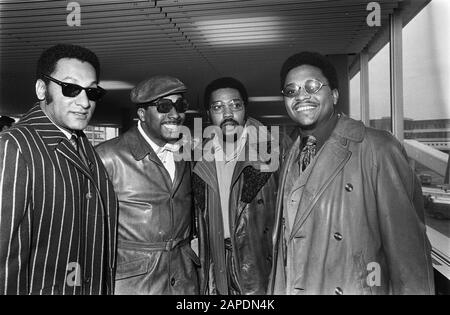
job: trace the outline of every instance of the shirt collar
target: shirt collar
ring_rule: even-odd
[[[318,151],[321,147],[328,139],[331,135],[335,127],[340,116],[335,110],[334,110],[332,115],[329,120],[319,126],[311,133],[307,133],[300,129],[300,135],[302,138],[311,134],[316,138],[316,150]]]
[[[153,141],[152,141],[150,137],[146,134],[141,125],[141,121],[139,119],[138,124],[138,130],[143,137],[152,148],[153,150],[156,154],[160,153],[163,149],[164,148],[158,145]]]

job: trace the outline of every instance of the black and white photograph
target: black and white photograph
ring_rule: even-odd
[[[131,295],[166,296],[154,302],[170,311],[284,311],[302,301],[293,295],[450,295],[450,57],[450,0],[0,0],[0,295]]]

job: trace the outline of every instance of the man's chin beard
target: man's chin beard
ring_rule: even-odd
[[[227,134],[223,132],[223,141],[226,142],[236,142],[238,139],[238,134],[235,132],[231,133],[233,134],[228,134],[227,136]]]

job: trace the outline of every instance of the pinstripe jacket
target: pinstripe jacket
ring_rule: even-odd
[[[66,137],[47,117],[37,104],[12,128],[0,134],[0,294],[107,294],[113,292],[116,240],[117,206],[116,197],[103,165],[82,131],[79,144],[84,150],[89,161],[89,168],[84,164]]]

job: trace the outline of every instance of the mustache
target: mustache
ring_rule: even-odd
[[[298,101],[294,103],[291,108],[295,109],[296,108],[302,106],[319,106],[320,104],[316,102],[310,101]]]
[[[225,119],[220,125],[220,128],[223,128],[225,124],[230,123],[230,122],[234,124],[234,125],[238,125],[239,123],[235,120],[231,118],[229,118]]]
[[[174,119],[166,120],[162,122],[161,121],[161,125],[169,123],[167,124],[174,124],[181,125],[182,121],[181,117],[180,119]]]

